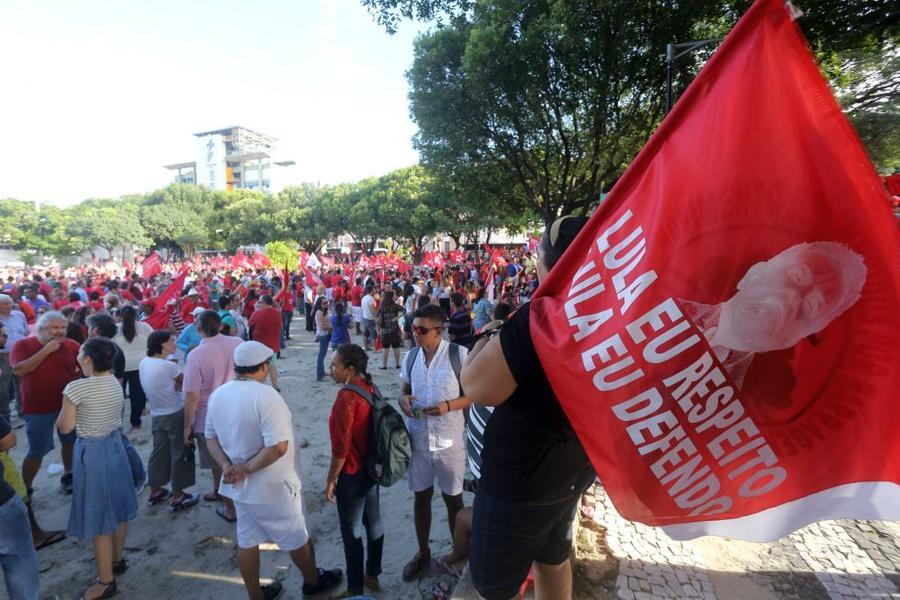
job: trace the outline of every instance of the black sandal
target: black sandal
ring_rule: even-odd
[[[117,585],[115,579],[108,583],[102,582],[98,578],[93,585],[102,585],[106,586],[101,595],[97,596],[95,600],[100,600],[110,598],[117,594]],[[87,590],[81,595],[79,600],[87,600],[86,597]]]
[[[128,567],[127,561],[123,558],[118,561],[119,562],[114,562],[113,565],[112,571],[114,575],[122,575],[127,571]]]

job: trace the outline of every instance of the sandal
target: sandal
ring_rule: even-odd
[[[148,496],[147,503],[148,506],[152,506],[157,504],[167,499],[172,496],[172,491],[166,488],[161,488],[155,492],[153,492]]]
[[[216,492],[206,492],[202,497],[203,501],[208,502],[222,502],[224,497]]]
[[[452,563],[447,562],[443,557],[439,557],[432,560],[432,567],[439,572],[458,579],[461,575],[461,571]]]
[[[93,599],[91,600],[100,600],[113,597],[117,592],[117,587],[115,579],[108,583],[100,581],[98,578],[93,585],[102,585],[106,587],[101,594]],[[87,600],[86,596],[87,590],[80,596],[79,600]]]
[[[229,517],[226,511],[227,509],[225,505],[223,504],[216,509],[216,514],[226,521],[230,523],[234,523],[237,521],[237,517]]]
[[[66,533],[60,530],[58,531],[47,532],[48,534],[41,543],[35,546],[35,550],[40,550],[62,541],[66,539]]]
[[[184,492],[181,497],[170,502],[168,510],[173,513],[185,508],[188,508],[195,505],[199,502],[199,496],[195,494],[185,493]]]
[[[118,561],[113,563],[112,571],[114,575],[122,575],[127,571],[128,567],[127,561],[123,558]]]
[[[403,567],[402,578],[405,581],[410,581],[414,579],[430,561],[430,554],[424,556],[418,553]]]

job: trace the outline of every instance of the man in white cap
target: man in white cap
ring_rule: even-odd
[[[187,356],[192,350],[200,345],[202,338],[197,329],[197,325],[196,320],[205,309],[201,306],[199,306],[190,311],[194,321],[185,327],[177,338],[176,343],[177,348],[182,352],[184,360],[187,360]]]
[[[282,594],[282,584],[277,581],[261,587],[259,580],[259,544],[271,541],[288,550],[293,561],[303,575],[303,594],[307,596],[335,588],[340,582],[343,571],[317,568],[313,543],[306,526],[296,449],[294,445],[291,412],[279,392],[263,383],[267,378],[273,351],[265,345],[255,341],[240,343],[234,350],[235,379],[216,389],[209,398],[206,418],[205,435],[208,451],[224,472],[219,492],[232,499],[236,508],[239,568],[250,598],[270,600]]]

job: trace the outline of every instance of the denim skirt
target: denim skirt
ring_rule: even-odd
[[[77,438],[74,448],[73,463],[73,494],[67,531],[69,535],[86,540],[116,532],[118,525],[133,519],[137,516],[138,504],[132,474],[120,432],[116,430],[106,436],[98,438]]]

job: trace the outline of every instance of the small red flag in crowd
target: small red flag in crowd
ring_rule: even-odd
[[[174,302],[179,298],[189,269],[189,265],[184,265],[174,280],[159,296],[156,300],[154,312],[144,320],[155,330],[168,328],[169,319],[173,311]]]
[[[625,518],[662,526],[677,540],[712,534],[757,541],[773,540],[819,519],[900,519],[900,443],[898,409],[900,332],[900,243],[883,188],[858,138],[834,99],[783,0],[758,0],[731,32],[541,286],[531,308],[531,332],[548,377],[615,506]]]
[[[154,251],[144,259],[141,265],[142,267],[142,272],[141,274],[144,279],[148,280],[162,271],[162,262],[158,253]]]

